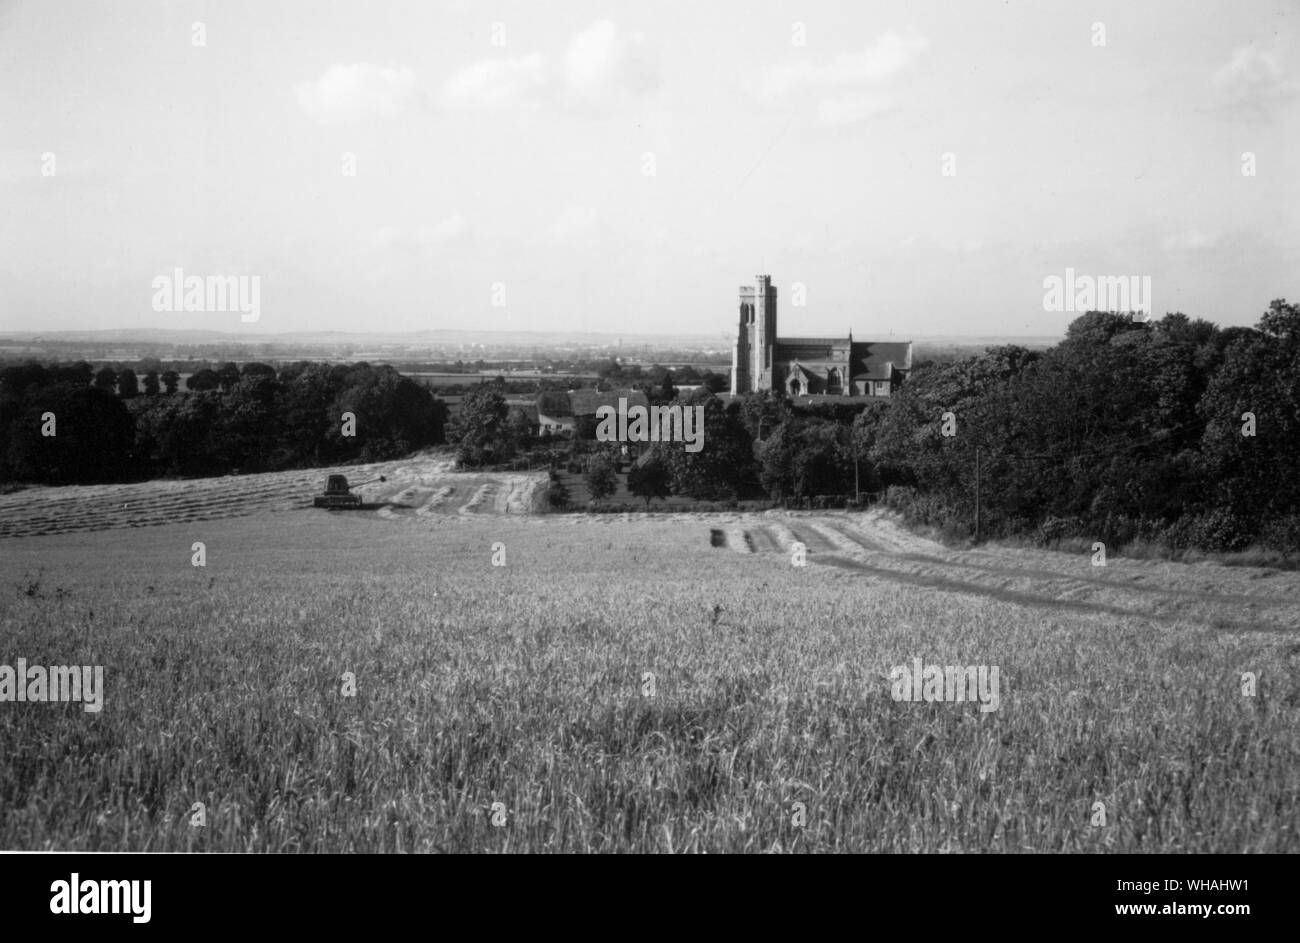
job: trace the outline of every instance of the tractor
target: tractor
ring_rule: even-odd
[[[324,493],[314,497],[313,507],[323,507],[331,510],[344,509],[360,509],[362,505],[361,495],[351,492],[347,478],[343,475],[328,475],[327,485]],[[358,487],[377,481],[382,482],[387,481],[384,475],[359,483]]]

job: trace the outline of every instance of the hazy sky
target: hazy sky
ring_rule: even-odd
[[[734,333],[737,286],[766,271],[780,288],[782,335],[1054,334],[1076,315],[1043,311],[1044,277],[1076,273],[1151,276],[1156,316],[1172,309],[1230,324],[1252,324],[1274,296],[1300,297],[1300,5],[1293,1],[1165,2],[577,2],[81,2],[0,0],[0,331],[158,326],[236,331],[482,329]],[[245,325],[237,312],[155,312],[151,280],[180,266],[187,274],[260,276],[261,320]],[[806,285],[806,307],[791,307],[792,283]],[[1242,175],[1244,153],[1254,154],[1255,176]]]

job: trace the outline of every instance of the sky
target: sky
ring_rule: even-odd
[[[159,327],[256,333],[444,329],[693,333],[734,338],[738,287],[765,272],[779,288],[782,336],[1058,335],[1078,313],[1045,311],[1045,279],[1065,273],[1150,276],[1154,314],[1177,310],[1224,324],[1254,324],[1272,298],[1300,296],[1300,2],[1273,2],[792,2],[307,2],[0,1],[0,331]],[[157,311],[155,278],[184,275],[258,278],[261,311],[253,324],[233,310]]]

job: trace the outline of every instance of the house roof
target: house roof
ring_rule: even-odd
[[[540,414],[556,417],[561,416],[572,417],[572,408],[568,392],[556,390],[549,390],[539,393],[534,402]]]
[[[637,390],[617,390],[606,392],[585,389],[572,391],[569,396],[574,416],[595,415],[599,407],[608,405],[614,409],[618,408],[620,398],[625,399],[629,407],[639,405],[644,407],[649,405],[646,395]]]

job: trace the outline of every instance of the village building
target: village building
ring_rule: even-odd
[[[603,406],[618,409],[620,397],[629,406],[648,406],[648,401],[644,393],[638,390],[627,389],[602,392],[590,389],[578,389],[566,393],[553,391],[541,394],[537,400],[537,427],[539,436],[573,434],[580,418],[590,417],[594,425],[598,410]]]

